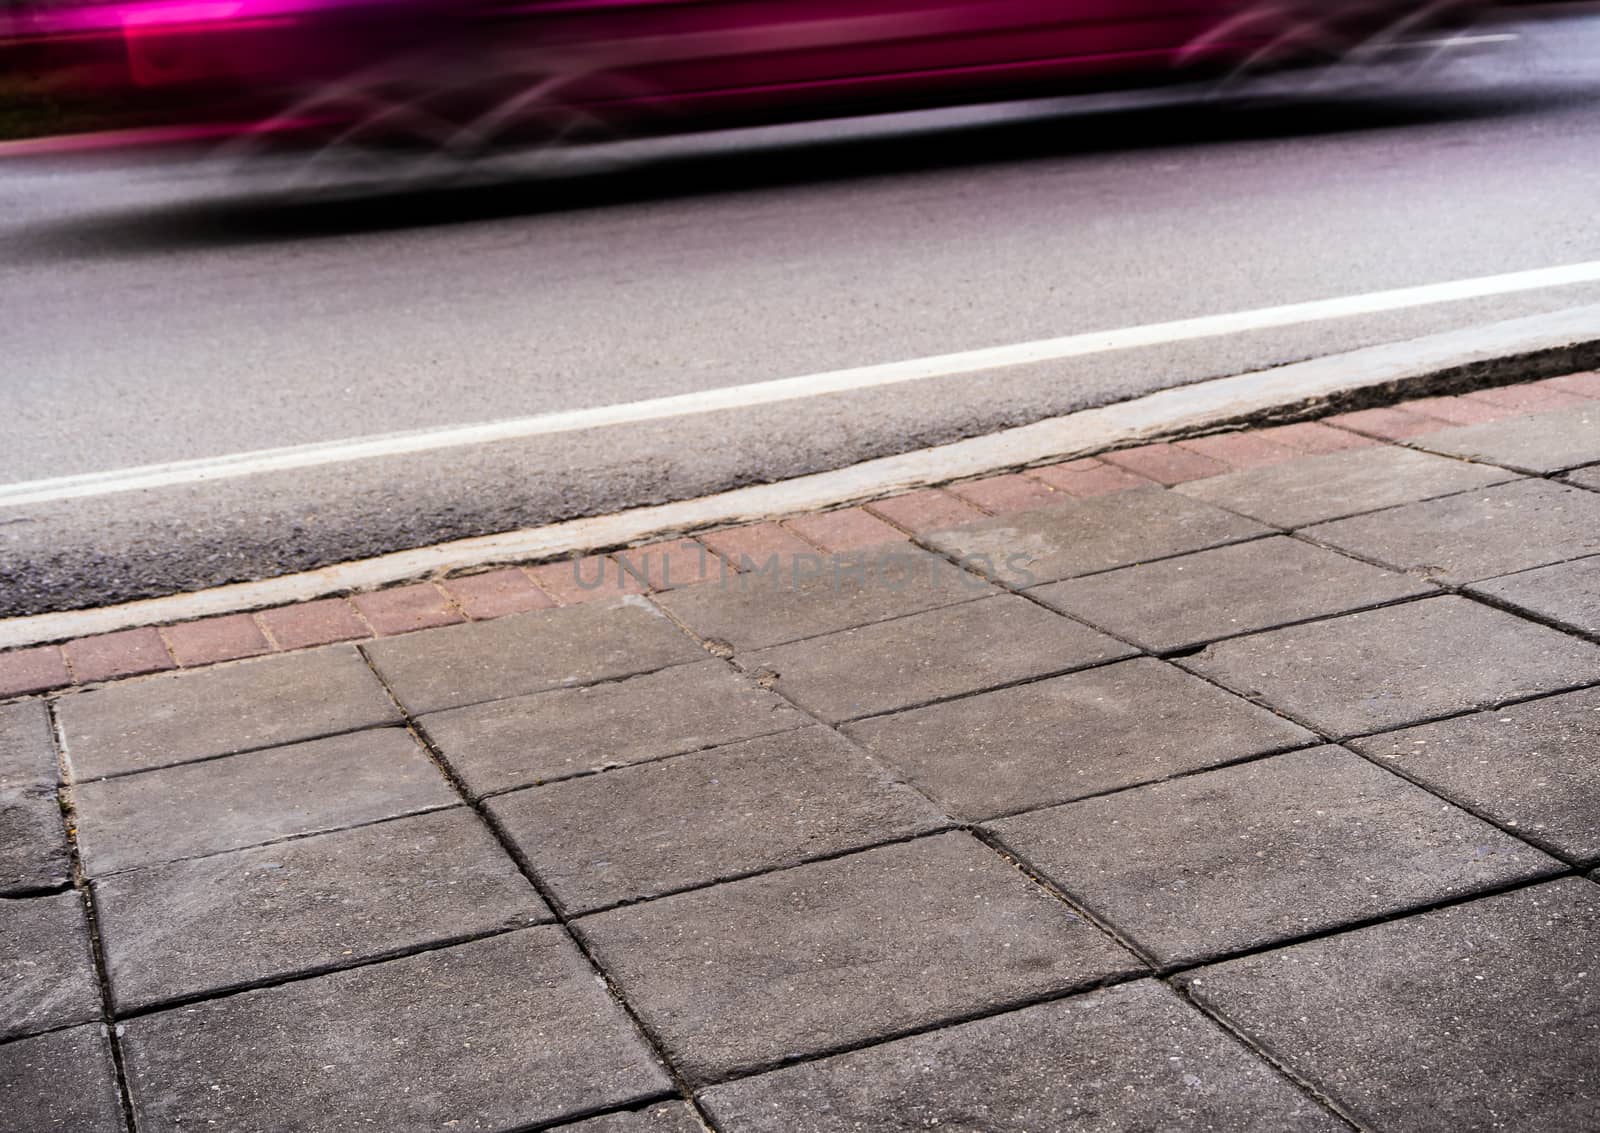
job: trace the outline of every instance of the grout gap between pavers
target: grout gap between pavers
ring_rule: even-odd
[[[136,1133],[138,1127],[135,1119],[131,1086],[120,1041],[120,1028],[115,1014],[98,910],[89,880],[85,874],[78,842],[75,802],[68,777],[64,733],[54,703],[49,699],[45,703],[50,740],[56,756],[58,783],[57,796],[61,809],[61,819],[70,857],[73,889],[77,890],[83,907],[92,962],[100,997],[101,1024],[111,1057],[122,1117],[129,1133]]]
[[[1223,1016],[1212,1011],[1193,997],[1185,986],[1169,978],[1160,981],[1174,991],[1178,998],[1251,1055],[1266,1065],[1303,1095],[1328,1112],[1337,1120],[1358,1133],[1369,1133],[1368,1127],[1362,1125],[1329,1095],[1317,1087],[1315,1083],[1299,1074],[1267,1048]]]

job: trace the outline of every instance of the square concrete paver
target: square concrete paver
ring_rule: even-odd
[[[826,720],[838,721],[882,712],[1133,655],[1137,650],[1017,596],[1004,595],[746,654],[740,661],[750,671],[775,673],[777,691]]]
[[[1416,438],[1412,444],[1433,451],[1541,474],[1553,473],[1600,461],[1600,402],[1545,413],[1444,430]]]
[[[1589,689],[1353,741],[1350,745],[1443,795],[1513,830],[1516,834],[1575,861],[1600,860],[1600,689]]]
[[[643,598],[629,597],[522,614],[485,622],[438,628],[365,644],[366,652],[397,698],[414,714],[615,678],[705,659],[706,653]]]
[[[1600,494],[1541,480],[1528,480],[1309,528],[1305,534],[1318,541],[1398,569],[1459,584],[1600,553]]]
[[[61,697],[56,706],[69,768],[78,781],[159,767],[238,751],[284,744],[399,721],[399,712],[353,646],[335,646],[319,650],[128,681]]]
[[[647,1100],[671,1092],[670,1080],[564,931],[550,925],[132,1019],[124,1023],[123,1051],[140,1133],[212,1128],[237,1133],[300,1133],[368,1128],[399,1132],[448,1129],[512,1130]]]
[[[948,819],[911,788],[897,782],[828,729],[810,728],[663,761],[508,794],[491,800],[488,808],[541,880],[568,911],[579,912],[780,867],[949,826]]]
[[[1134,660],[849,725],[845,731],[960,818],[971,821],[1037,808],[1301,744],[1312,739],[1310,732],[1168,664],[1150,659]]]
[[[891,846],[583,918],[574,923],[602,965],[687,1077],[700,1083],[998,1008],[1140,970],[1134,958],[969,835],[954,833]]]
[[[698,634],[740,651],[761,648],[997,594],[992,584],[920,548],[898,545],[876,549],[795,560],[805,568],[729,576],[726,580],[660,595],[658,601]]]
[[[1242,1133],[1344,1130],[1343,1125],[1160,982],[1143,980],[956,1026],[710,1088],[699,1097],[711,1117],[728,1133],[858,1133],[865,1130],[1059,1131],[1064,1130]]]
[[[1342,748],[1322,747],[1092,799],[996,823],[993,829],[1024,861],[1165,965],[1187,963],[1317,932],[1562,869],[1562,864]]]
[[[425,945],[553,919],[543,902],[474,812],[457,808],[338,832],[114,875],[94,882],[100,931],[115,1004],[119,1011],[147,1007],[158,1002],[258,983],[274,978],[346,966]]]
[[[1177,491],[1194,499],[1205,500],[1278,527],[1293,529],[1314,523],[1482,487],[1517,478],[1517,473],[1405,449],[1385,446],[1312,457],[1269,467],[1237,472],[1180,486]]]
[[[59,769],[46,706],[42,699],[0,705],[0,784],[30,784],[47,783],[53,786],[59,781]]]
[[[0,1040],[98,1019],[101,1013],[99,984],[93,966],[83,899],[77,891],[69,890],[55,895],[0,900]]]
[[[1600,917],[1600,888],[1578,879],[1563,879],[1199,970],[1187,981],[1191,994],[1351,1113],[1364,1128],[1422,1133],[1454,1133],[1468,1129],[1579,1131],[1593,1129],[1600,1106]]]
[[[1594,637],[1600,637],[1600,555],[1483,581],[1467,588],[1470,592]]]
[[[94,1023],[0,1045],[0,1128],[12,1133],[123,1133],[125,1127],[112,1055],[103,1025]]]
[[[680,1100],[650,1105],[642,1109],[611,1114],[553,1128],[550,1133],[705,1133],[705,1128],[695,1116],[690,1106]]]
[[[65,824],[58,797],[59,768],[46,710],[43,701],[26,701],[0,707],[0,896],[12,896],[64,886],[72,879]]]
[[[80,852],[86,874],[100,875],[135,866],[194,857],[449,806],[459,801],[440,773],[407,732],[399,729],[379,729],[79,785],[74,792]]]
[[[1456,596],[1444,596],[1220,642],[1179,663],[1236,691],[1292,715],[1334,739],[1363,734],[1600,681],[1600,647]]]
[[[1031,596],[1154,652],[1188,648],[1206,641],[1381,604],[1429,592],[1429,585],[1284,536],[1217,548],[1190,555],[1043,586],[1028,592]]]
[[[604,684],[547,692],[427,715],[419,723],[474,797],[605,768],[630,764],[796,728],[810,721],[780,698],[721,661],[709,660]]]
[[[71,868],[64,823],[56,786],[40,784],[0,784],[0,896],[14,896],[62,887],[71,881]]]
[[[1257,523],[1169,491],[1154,488],[1132,490],[978,522],[927,536],[928,544],[1018,588],[1180,554],[1250,538],[1267,531]]]

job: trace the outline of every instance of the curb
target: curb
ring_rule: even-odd
[[[841,507],[914,489],[1059,462],[1148,443],[1196,437],[1258,425],[1287,423],[1391,404],[1398,400],[1451,394],[1600,368],[1600,304],[1421,338],[1185,386],[972,439],[788,480],[673,503],[430,546],[268,579],[100,608],[48,613],[0,621],[0,651],[308,601],[501,564],[536,562],[620,548],[708,529]]]

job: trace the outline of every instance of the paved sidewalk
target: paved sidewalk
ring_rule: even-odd
[[[483,606],[417,615],[416,587],[354,599],[393,632],[298,650],[230,628],[251,658],[214,665],[219,631],[161,630],[158,673],[98,683],[73,657],[126,672],[129,646],[67,645],[75,687],[0,703],[0,1131],[155,1131],[545,1130],[599,1133],[1143,1130],[1592,1131],[1600,1127],[1600,399],[1600,378],[1574,379],[1140,451],[707,536],[675,547],[671,578],[637,568],[598,588],[549,566],[478,588]],[[324,607],[273,612],[278,626],[311,626]],[[174,640],[214,649],[174,660]]]

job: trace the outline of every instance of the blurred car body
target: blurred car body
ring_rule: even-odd
[[[23,7],[10,33],[63,61],[116,51],[117,66],[89,71],[106,99],[138,91],[166,93],[174,123],[229,123],[239,131],[379,146],[418,145],[469,154],[493,147],[548,139],[671,131],[1151,82],[1331,60],[1388,36],[1462,21],[1472,7],[1457,0],[1426,4],[1394,0],[1333,0],[1311,5],[1253,0],[430,0],[115,0]]]

